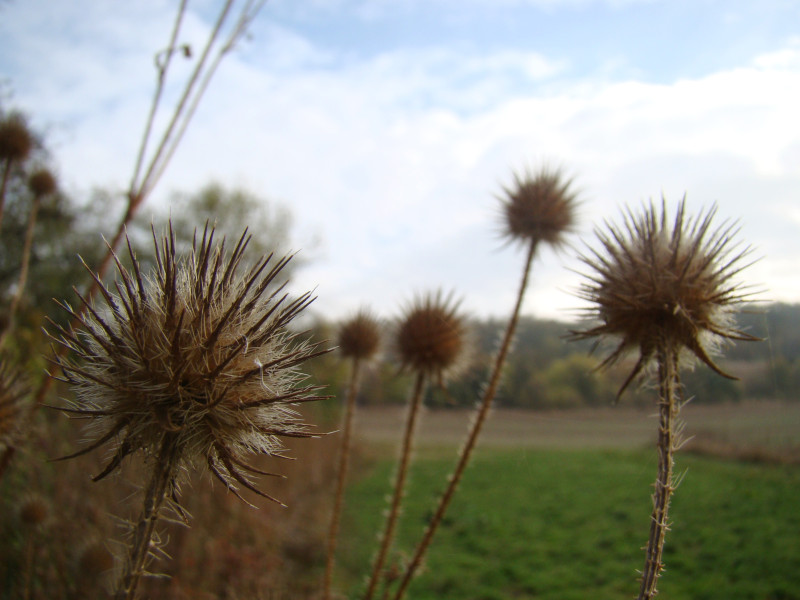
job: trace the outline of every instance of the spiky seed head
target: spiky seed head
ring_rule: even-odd
[[[0,161],[22,162],[28,157],[32,150],[34,145],[34,138],[24,118],[20,114],[13,113],[0,120]]]
[[[61,305],[81,324],[75,331],[57,327],[57,340],[73,354],[57,360],[66,382],[72,386],[76,397],[65,410],[94,420],[93,441],[73,457],[110,443],[116,444],[114,456],[95,481],[114,471],[127,455],[141,451],[147,456],[156,455],[166,436],[171,436],[178,469],[200,462],[235,493],[237,483],[259,494],[246,474],[262,472],[244,461],[247,454],[279,455],[283,449],[280,437],[311,437],[311,433],[292,406],[297,403],[321,399],[318,386],[302,385],[305,376],[298,370],[305,361],[325,352],[288,326],[314,300],[308,292],[293,299],[276,282],[291,256],[275,261],[270,254],[243,272],[242,261],[249,238],[245,232],[230,252],[214,240],[214,231],[207,226],[187,257],[176,256],[175,237],[171,227],[160,243],[153,232],[157,267],[148,277],[142,272],[129,242],[130,271],[115,256],[118,278],[113,292],[100,285],[101,306],[80,298],[87,310],[79,315],[66,304]]]
[[[720,375],[734,379],[714,363],[711,356],[722,343],[734,340],[753,340],[758,339],[734,328],[733,311],[749,298],[742,285],[732,280],[743,267],[742,261],[751,251],[734,242],[736,224],[724,223],[718,228],[711,228],[716,206],[694,218],[686,216],[685,199],[678,204],[674,222],[669,221],[665,199],[659,209],[651,203],[638,215],[628,210],[622,226],[606,223],[606,231],[596,230],[599,246],[580,258],[592,270],[577,294],[592,304],[587,314],[597,325],[574,333],[575,338],[615,339],[616,347],[603,361],[602,366],[613,364],[630,350],[639,351],[639,360],[620,390],[620,395],[654,356],[659,347],[675,349],[679,354],[696,357]]]
[[[504,195],[500,196],[503,214],[502,229],[503,236],[510,241],[516,241],[526,244],[543,242],[557,248],[564,244],[565,235],[574,229],[577,193],[571,189],[572,180],[566,179],[561,171],[543,167],[538,172],[526,171],[521,174],[515,172],[513,186],[504,187]]]
[[[25,409],[25,402],[28,396],[30,389],[23,371],[15,365],[5,353],[0,353],[0,447],[13,446],[22,432],[22,425]]]
[[[453,373],[464,354],[466,343],[466,329],[465,320],[458,312],[458,303],[452,301],[452,297],[443,298],[440,291],[419,297],[411,304],[397,327],[396,344],[401,363],[410,370],[436,376],[440,378]]]
[[[28,178],[28,188],[35,197],[41,198],[52,193],[56,190],[56,180],[53,174],[46,168],[35,170]]]
[[[81,574],[88,577],[97,577],[112,570],[114,566],[114,556],[104,543],[97,541],[93,541],[84,548],[79,557],[78,567]]]
[[[354,316],[343,323],[339,329],[338,338],[339,349],[343,356],[359,360],[366,360],[373,356],[377,351],[380,344],[380,325],[378,321],[368,310],[362,309]]]
[[[50,505],[44,498],[37,494],[33,494],[25,498],[19,508],[19,517],[22,524],[29,528],[34,528],[39,527],[45,523],[50,515]]]

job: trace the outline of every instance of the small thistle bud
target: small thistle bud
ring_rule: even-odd
[[[114,556],[104,543],[98,542],[92,542],[84,548],[80,555],[78,565],[79,572],[83,575],[92,578],[98,577],[112,570],[114,566]]]
[[[38,198],[41,198],[54,192],[56,188],[56,180],[52,173],[47,169],[43,168],[36,171],[31,174],[28,180],[28,185],[29,189],[34,196]]]
[[[639,351],[638,361],[620,390],[619,396],[653,357],[658,347],[665,344],[685,355],[694,356],[722,376],[734,379],[714,363],[711,356],[721,342],[729,340],[754,340],[758,339],[734,328],[732,311],[747,298],[740,285],[732,281],[742,267],[741,260],[749,254],[749,248],[741,249],[732,242],[736,225],[724,224],[716,230],[711,227],[716,207],[693,218],[685,217],[685,201],[680,201],[673,224],[669,223],[665,200],[660,212],[651,204],[639,217],[628,210],[623,226],[609,224],[606,232],[596,231],[601,248],[581,258],[594,272],[588,276],[589,281],[578,290],[578,295],[593,305],[587,315],[600,323],[584,331],[573,332],[576,338],[615,338],[617,346],[600,366],[612,365],[630,350]]]
[[[502,203],[503,217],[503,236],[510,241],[518,241],[526,244],[543,242],[559,248],[564,242],[564,235],[574,229],[575,219],[576,193],[570,189],[573,181],[565,179],[560,171],[543,168],[537,174],[527,171],[523,174],[514,174],[514,185],[504,189],[505,195],[499,198]]]
[[[341,325],[338,336],[338,343],[339,349],[343,356],[359,360],[367,360],[377,352],[380,342],[380,326],[376,318],[366,310],[362,310]]]
[[[23,501],[19,509],[19,517],[22,524],[29,528],[36,528],[42,526],[47,520],[50,515],[50,507],[47,501],[39,495],[32,495]]]
[[[65,304],[61,304],[81,326],[72,332],[58,327],[58,341],[72,351],[71,356],[58,359],[64,381],[72,386],[77,398],[65,411],[94,420],[94,440],[74,457],[113,441],[116,445],[114,456],[95,481],[116,470],[127,456],[138,451],[153,457],[168,443],[176,474],[192,464],[202,464],[237,495],[236,483],[266,497],[249,480],[247,473],[263,473],[243,460],[246,454],[278,455],[283,449],[280,437],[308,437],[312,435],[292,407],[297,403],[321,399],[318,386],[299,384],[305,377],[298,369],[305,361],[324,352],[287,327],[314,300],[308,292],[293,300],[275,282],[291,257],[274,262],[270,254],[243,273],[239,272],[249,239],[245,232],[229,254],[224,242],[214,243],[214,230],[206,228],[199,242],[196,238],[188,257],[176,257],[176,240],[171,228],[160,244],[154,232],[156,270],[149,276],[143,275],[129,242],[130,271],[115,257],[119,277],[114,294],[97,280],[105,306],[97,306],[81,297],[87,311],[79,314]]]
[[[406,367],[414,371],[435,375],[441,378],[446,374],[452,374],[463,355],[466,344],[466,329],[464,319],[457,312],[458,305],[449,298],[442,298],[441,293],[437,292],[417,299],[410,307],[397,328],[396,343],[401,363]]]
[[[5,161],[19,162],[23,161],[28,157],[34,146],[34,139],[24,118],[18,114],[11,114],[0,120],[0,160]]]

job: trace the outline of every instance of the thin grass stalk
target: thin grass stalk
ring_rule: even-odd
[[[469,461],[489,412],[500,382],[501,374],[519,319],[521,308],[528,283],[537,245],[533,239],[530,243],[516,302],[497,355],[490,378],[477,413],[474,418],[466,441],[459,456],[457,465],[449,480],[448,486],[441,496],[435,513],[428,525],[422,539],[418,545],[394,596],[395,600],[400,600],[404,595],[416,571],[421,564],[425,554],[448,508]]]
[[[155,459],[151,479],[145,492],[143,506],[141,514],[133,532],[133,540],[129,549],[129,553],[124,572],[113,600],[133,600],[136,596],[136,591],[140,579],[145,569],[160,511],[167,493],[174,486],[175,472],[175,462],[177,447],[175,434],[165,434],[158,455]]]
[[[33,202],[27,225],[23,248],[20,271],[16,289],[9,306],[8,313],[8,326],[0,335],[0,347],[2,347],[7,337],[12,333],[15,326],[16,315],[27,281],[35,226],[40,205],[40,198],[34,194]]]
[[[336,548],[343,502],[346,479],[348,469],[351,446],[353,419],[355,411],[355,405],[362,361],[358,358],[353,358],[350,379],[347,392],[347,400],[343,426],[342,440],[339,459],[338,474],[335,497],[328,538],[326,567],[323,585],[324,600],[330,600],[331,596],[332,578]]]
[[[678,368],[678,349],[663,343],[657,352],[659,387],[659,427],[657,444],[658,452],[658,471],[653,494],[653,509],[651,517],[649,537],[645,551],[646,555],[638,600],[650,600],[658,594],[657,581],[664,567],[662,559],[666,533],[669,529],[668,511],[671,497],[675,489],[673,480],[674,452],[677,447],[678,432],[676,423],[680,406],[680,386]]]
[[[425,388],[425,373],[421,369],[417,374],[410,403],[404,434],[402,448],[395,481],[392,500],[379,550],[375,560],[372,572],[364,598],[366,600],[371,600],[375,593],[392,542],[404,492],[414,435],[418,414]]]

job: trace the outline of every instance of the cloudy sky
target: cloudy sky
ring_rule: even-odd
[[[504,246],[498,235],[498,194],[514,172],[546,164],[563,168],[581,192],[580,227],[572,241],[579,250],[605,217],[616,221],[622,208],[665,196],[673,205],[685,194],[692,213],[718,203],[718,221],[739,220],[742,240],[762,259],[747,271],[748,279],[766,289],[765,299],[800,302],[800,3],[788,0],[289,0],[269,0],[251,29],[251,36],[224,60],[177,154],[144,211],[165,202],[173,190],[193,191],[211,180],[246,187],[289,208],[294,215],[293,244],[311,260],[294,281],[299,289],[317,288],[317,310],[335,318],[366,304],[388,317],[417,293],[440,288],[463,297],[463,307],[476,314],[502,316],[510,312],[523,257],[518,248]],[[0,71],[7,106],[23,108],[46,134],[63,180],[75,198],[87,197],[93,187],[126,189],[155,81],[154,55],[166,45],[178,0],[103,1],[0,0]],[[569,318],[581,303],[571,294],[579,283],[574,250],[539,254],[524,312],[539,316]],[[218,2],[191,0],[179,41],[199,50],[211,26]],[[169,100],[192,62],[177,63]]]

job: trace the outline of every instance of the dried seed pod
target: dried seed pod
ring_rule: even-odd
[[[20,162],[25,160],[30,154],[34,146],[35,140],[24,118],[20,114],[12,113],[0,120],[0,161]]]
[[[339,329],[338,338],[338,346],[341,353],[344,357],[362,360],[368,359],[376,353],[380,344],[380,325],[377,319],[367,310],[361,310],[353,317],[343,323]]]
[[[132,266],[129,271],[115,258],[119,277],[114,293],[99,283],[104,306],[97,306],[81,297],[86,309],[81,315],[62,305],[81,326],[71,332],[57,326],[59,342],[71,350],[71,357],[58,358],[64,381],[71,385],[77,397],[64,411],[94,420],[93,441],[71,458],[113,442],[114,456],[95,481],[116,470],[127,456],[141,450],[146,456],[156,456],[168,437],[176,474],[191,464],[203,464],[234,493],[238,484],[264,496],[250,481],[246,473],[262,473],[244,461],[245,454],[279,455],[284,450],[279,438],[312,436],[292,405],[320,399],[318,386],[300,384],[306,378],[298,369],[305,361],[326,351],[289,329],[290,322],[314,300],[308,292],[292,300],[276,282],[291,256],[275,261],[268,255],[240,274],[249,236],[243,234],[230,254],[214,238],[214,230],[207,227],[187,258],[177,256],[173,230],[160,243],[153,232],[157,265],[150,277],[142,273],[129,242],[128,249]]]
[[[35,171],[28,177],[28,187],[35,197],[40,198],[54,192],[57,186],[55,177],[48,169],[43,168]]]
[[[504,187],[504,196],[500,197],[503,212],[502,233],[509,241],[517,241],[526,244],[544,242],[559,248],[564,242],[564,236],[574,228],[577,193],[571,189],[572,181],[564,178],[561,172],[544,167],[535,173],[527,170],[524,174],[514,174],[514,184],[510,187]]]
[[[638,351],[640,358],[620,390],[620,395],[653,357],[658,346],[663,344],[683,350],[682,355],[694,356],[722,376],[733,378],[714,363],[711,356],[720,344],[728,340],[753,340],[758,339],[735,328],[732,312],[750,296],[733,279],[743,267],[742,260],[751,252],[733,242],[736,225],[725,223],[717,229],[711,228],[716,207],[693,218],[685,216],[685,201],[680,201],[673,223],[668,220],[666,201],[662,201],[661,211],[651,204],[639,217],[628,210],[622,226],[607,224],[607,232],[596,231],[601,247],[581,259],[593,271],[577,294],[592,304],[587,316],[600,324],[573,333],[576,338],[615,338],[617,346],[603,361],[602,366],[612,365],[630,350]]]
[[[452,374],[461,364],[466,346],[466,327],[464,318],[458,314],[458,304],[453,302],[451,297],[443,298],[440,291],[417,298],[407,310],[397,329],[396,344],[400,360],[404,367],[411,370],[441,377]]]
[[[42,497],[36,494],[32,494],[25,498],[19,508],[19,518],[23,525],[29,528],[36,528],[42,526],[48,519],[51,512],[49,503]]]

